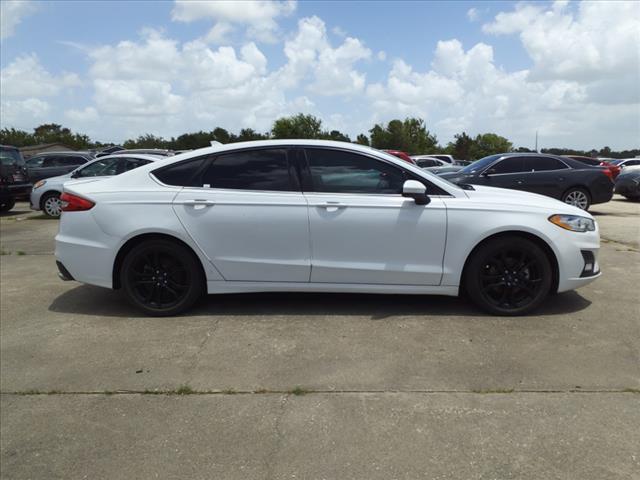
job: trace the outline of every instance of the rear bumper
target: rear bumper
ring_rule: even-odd
[[[605,203],[611,200],[613,196],[614,184],[607,178],[598,181],[591,189],[591,203],[594,204]]]

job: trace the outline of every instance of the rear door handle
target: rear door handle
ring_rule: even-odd
[[[196,205],[211,206],[215,205],[215,202],[211,200],[201,199],[192,199],[188,200],[184,200],[182,203],[185,205]]]
[[[333,212],[338,210],[339,209],[344,208],[348,205],[338,202],[334,201],[328,201],[326,202],[320,203],[315,206],[326,209],[329,212]]]

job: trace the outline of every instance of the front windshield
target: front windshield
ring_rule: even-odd
[[[503,154],[498,154],[485,157],[473,162],[469,165],[460,170],[460,173],[465,174],[473,174],[483,170],[492,163],[500,158]]]

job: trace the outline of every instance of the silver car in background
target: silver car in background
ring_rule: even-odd
[[[60,196],[63,190],[63,186],[66,182],[83,183],[117,175],[149,163],[166,157],[158,155],[140,154],[115,154],[101,157],[87,163],[67,174],[40,180],[34,184],[30,197],[31,210],[41,210],[48,216],[56,218],[60,216],[61,210]]]

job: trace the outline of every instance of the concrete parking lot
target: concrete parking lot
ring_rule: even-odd
[[[441,297],[307,294],[250,294],[207,297],[190,315],[174,318],[143,318],[116,292],[57,279],[52,246],[58,222],[29,211],[25,203],[0,218],[0,391],[0,473],[3,478],[51,478],[388,479],[640,479],[640,205],[616,196],[610,203],[592,206],[603,240],[600,258],[603,277],[583,289],[554,296],[533,316],[512,318],[486,316],[460,299]]]

